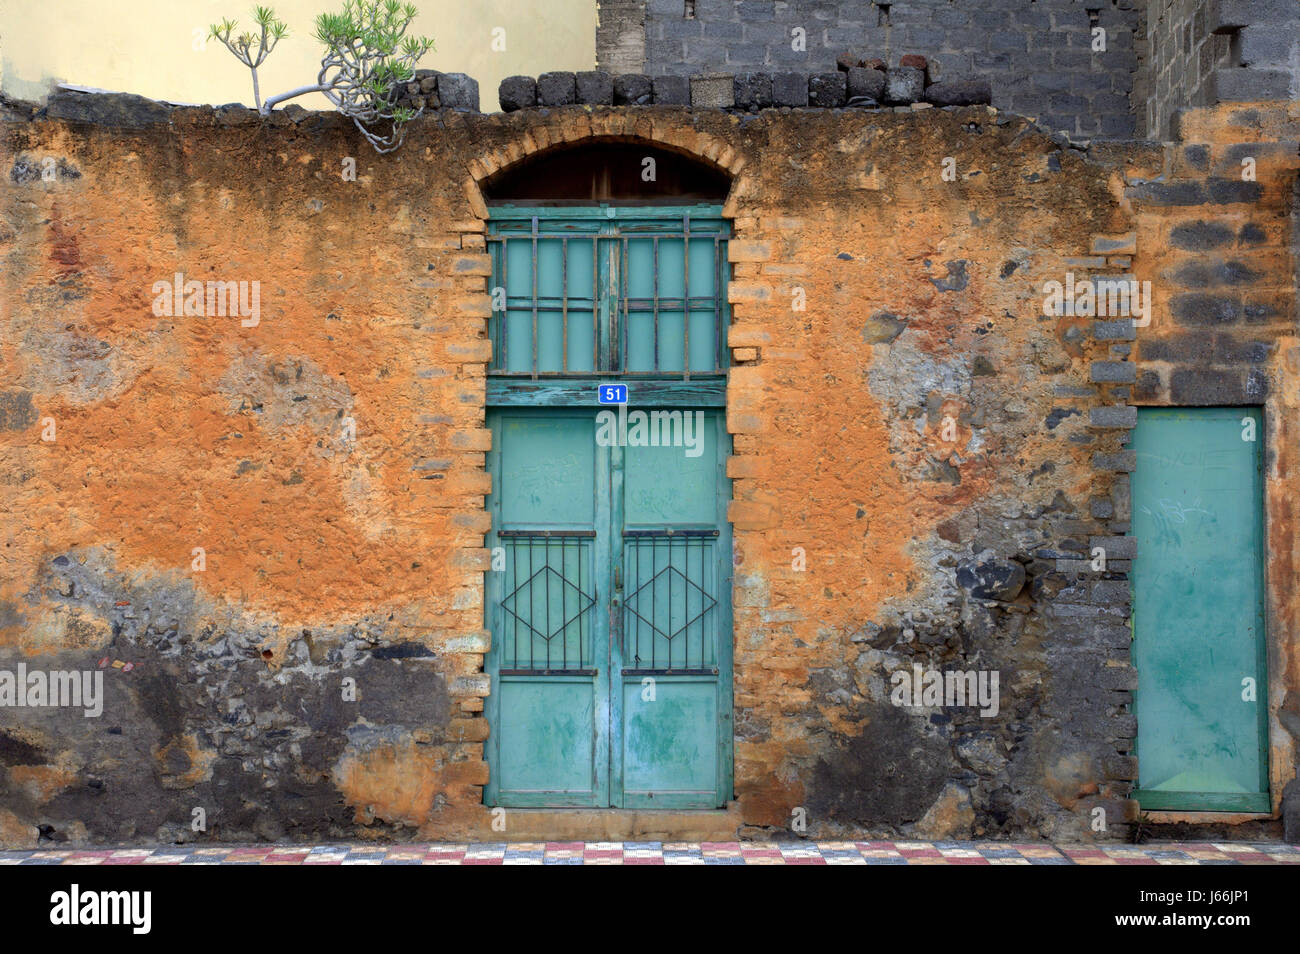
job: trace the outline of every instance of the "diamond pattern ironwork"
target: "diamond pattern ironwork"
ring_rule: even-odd
[[[652,633],[663,637],[670,642],[703,617],[706,613],[717,605],[717,601],[687,576],[672,566],[668,566],[655,574],[627,597],[624,604],[627,611],[650,627]],[[671,633],[667,633],[656,626],[654,622],[641,614],[633,605],[639,605],[638,596],[648,588],[652,587],[664,574],[674,574],[686,585],[700,594],[702,609],[697,615],[687,620],[684,625]],[[650,595],[653,603],[654,596],[653,589]],[[671,620],[671,606],[669,606],[669,617]],[[689,589],[682,592],[689,594]],[[689,605],[688,597],[685,605]],[[650,610],[652,617],[654,612]]]
[[[530,633],[540,637],[548,643],[556,636],[563,633],[595,604],[596,599],[548,564],[539,569],[508,594],[501,602],[503,609],[513,618],[523,624]],[[573,615],[563,621],[554,631],[545,632],[536,628],[530,619],[520,615],[517,611],[520,595],[527,587],[530,593],[535,581],[543,575],[547,575],[542,592],[547,594],[551,585],[551,577],[558,579],[563,585],[573,591],[578,604],[578,609]],[[546,609],[547,618],[545,624],[549,626],[549,605]],[[529,617],[533,616],[533,608],[530,604]],[[561,603],[562,607],[569,600],[565,597]],[[510,607],[513,600],[515,608]]]

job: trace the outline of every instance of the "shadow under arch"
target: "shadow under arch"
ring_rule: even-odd
[[[478,186],[487,205],[510,203],[582,205],[604,203],[670,205],[674,204],[725,203],[734,181],[731,173],[706,159],[662,143],[630,138],[590,137],[536,151],[478,181]]]

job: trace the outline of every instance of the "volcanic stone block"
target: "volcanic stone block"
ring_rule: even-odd
[[[1178,226],[1171,232],[1170,243],[1177,248],[1190,251],[1205,251],[1219,247],[1231,241],[1234,236],[1232,229],[1213,221],[1198,221]]]
[[[809,86],[807,75],[803,73],[791,72],[781,72],[773,75],[773,102],[775,106],[800,107],[808,105]]]
[[[653,84],[654,104],[659,105],[667,105],[690,106],[690,85],[687,77],[670,75],[660,75],[654,77]]]
[[[1228,405],[1245,403],[1248,397],[1239,371],[1199,368],[1175,368],[1170,376],[1170,394],[1172,402],[1189,406]]]
[[[1262,195],[1262,188],[1260,183],[1256,182],[1217,178],[1212,177],[1206,181],[1207,202],[1218,204],[1229,204],[1253,202],[1257,201]]]
[[[512,76],[502,80],[499,89],[499,100],[502,110],[508,112],[536,106],[537,102],[537,83],[532,77],[524,76]]]
[[[866,68],[852,68],[847,73],[846,97],[851,101],[856,98],[866,98],[878,103],[883,98],[886,82],[885,75],[882,71]]]
[[[1014,600],[1022,590],[1026,577],[1024,566],[1015,561],[994,559],[978,563],[969,563],[959,566],[956,575],[957,582],[975,598],[1008,601]]]
[[[576,88],[577,102],[585,104],[598,105],[610,105],[613,101],[613,78],[608,72],[600,71],[583,71],[576,74]]]
[[[891,105],[903,105],[920,101],[924,94],[924,71],[915,67],[900,66],[886,71],[885,101]]]
[[[1292,779],[1283,790],[1282,808],[1284,840],[1290,844],[1300,844],[1300,779]]]
[[[824,73],[814,74],[809,77],[809,105],[827,108],[843,106],[846,100],[847,78],[844,72],[837,71],[832,73]]]
[[[1284,21],[1295,18],[1295,4],[1289,0],[1217,0],[1209,6],[1209,27],[1211,32],[1218,33],[1230,32],[1236,29],[1271,23],[1280,26]]]
[[[773,80],[771,74],[758,72],[737,73],[733,80],[733,88],[734,106],[741,109],[758,110],[771,107],[773,103]]]
[[[260,121],[260,117],[257,111],[240,104],[226,104],[216,108],[216,119],[223,125],[235,125],[252,124]]]
[[[614,105],[650,105],[653,101],[653,85],[651,77],[645,74],[622,74],[615,77],[613,83],[613,99]]]
[[[1136,423],[1137,409],[1131,406],[1103,406],[1090,409],[1090,425],[1097,428],[1117,428],[1126,429],[1135,427]]]
[[[438,77],[438,88],[437,92],[442,108],[478,112],[480,108],[479,86],[476,80],[463,73],[441,73]]]
[[[1131,362],[1105,361],[1094,361],[1090,366],[1090,380],[1097,383],[1131,383],[1136,380],[1136,365]]]
[[[953,106],[986,105],[991,103],[991,85],[987,79],[960,79],[938,83],[934,83],[924,90],[924,101],[937,106]]]
[[[691,104],[693,108],[731,108],[734,104],[734,79],[732,74],[697,74],[690,78]]]
[[[573,72],[561,71],[554,71],[541,74],[537,81],[538,104],[542,106],[555,107],[574,104],[577,100],[576,76]]]
[[[1179,324],[1194,326],[1213,326],[1236,323],[1241,319],[1242,313],[1241,304],[1234,297],[1230,297],[1199,293],[1176,295],[1171,302],[1171,310],[1175,319]]]
[[[73,90],[59,89],[47,100],[46,117],[73,122],[95,123],[106,126],[131,128],[170,122],[170,109],[162,103],[138,95],[123,93],[86,93]]]
[[[14,390],[0,393],[0,430],[24,430],[36,422],[38,415],[33,405],[31,392]]]

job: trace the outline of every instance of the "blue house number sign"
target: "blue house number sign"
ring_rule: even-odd
[[[602,405],[620,405],[628,403],[628,388],[626,384],[606,384],[598,387],[598,403]]]

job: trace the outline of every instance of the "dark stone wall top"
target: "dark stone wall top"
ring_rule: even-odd
[[[938,106],[989,105],[992,91],[987,80],[972,78],[948,78],[937,82],[923,56],[905,56],[897,67],[888,67],[881,61],[842,55],[833,69],[817,73],[799,71],[716,73],[691,76],[632,74],[612,75],[603,71],[545,73],[538,77],[512,76],[502,81],[499,91],[500,108],[506,112],[535,107],[556,107],[576,104],[625,106],[668,105],[748,111],[777,107],[854,107],[909,106],[920,103]]]
[[[173,110],[193,107],[159,101],[131,93],[87,90],[83,88],[64,86],[55,90],[44,105],[11,99],[0,93],[0,120],[17,121],[36,118],[46,118],[124,128],[142,127],[171,121]],[[479,112],[479,93],[477,81],[467,75],[426,70],[417,70],[414,79],[399,88],[397,103],[419,111],[444,109]],[[273,123],[296,123],[311,115],[322,115],[293,102],[272,111],[267,118]],[[213,107],[227,120],[252,121],[258,116],[257,111],[239,102]]]

